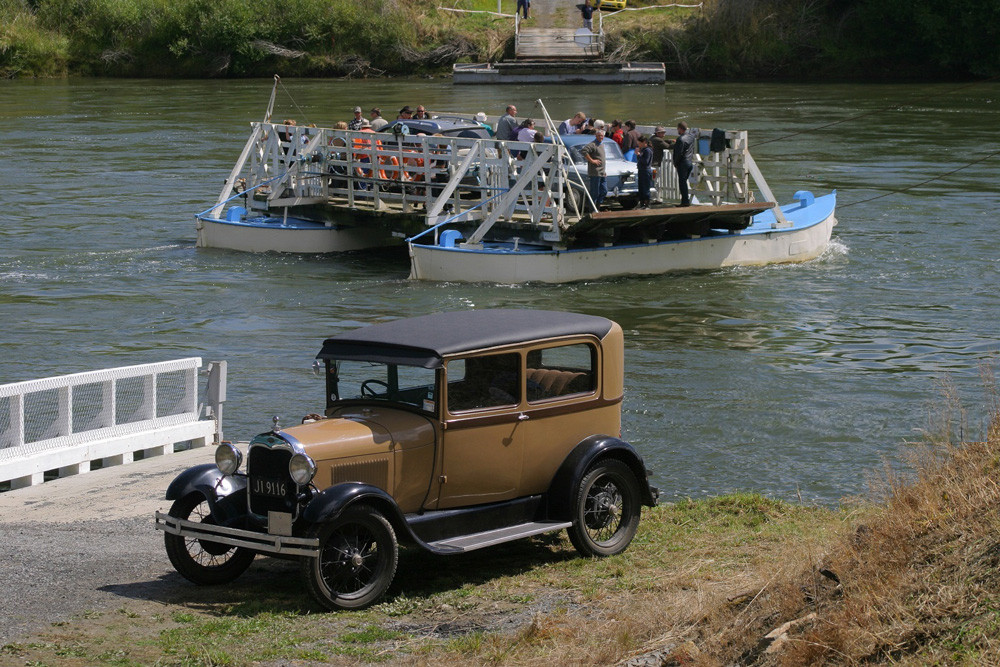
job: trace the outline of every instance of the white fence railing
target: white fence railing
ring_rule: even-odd
[[[137,451],[144,457],[173,453],[176,443],[191,442],[191,446],[203,446],[221,437],[221,403],[225,401],[225,362],[210,362],[208,389],[206,398],[208,418],[202,420],[198,397],[197,373],[203,362],[199,357],[102,370],[0,385],[0,483],[9,481],[11,490],[42,483],[48,475],[63,476],[89,472],[92,462],[100,461],[101,467],[132,462]]]

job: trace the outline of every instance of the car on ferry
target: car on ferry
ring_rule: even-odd
[[[623,209],[634,209],[638,203],[638,169],[636,163],[626,160],[619,145],[606,136],[603,142],[606,158],[607,187],[608,191],[606,202],[617,202]],[[588,187],[587,163],[581,151],[583,146],[594,141],[594,136],[590,134],[575,134],[571,135],[559,135],[562,142],[569,149],[572,165],[567,162],[569,178],[581,184],[584,188]],[[578,190],[578,204],[583,205],[587,198]],[[546,142],[551,142],[552,138],[546,138]]]
[[[474,121],[456,116],[448,116],[429,119],[398,119],[391,122],[378,132],[382,133],[414,135],[423,134],[430,136],[438,134],[448,137],[458,137],[480,139],[487,139],[491,138],[489,131],[482,125]]]
[[[620,436],[624,388],[623,331],[617,323],[603,317],[555,311],[500,309],[445,312],[376,324],[326,339],[318,354],[323,408],[292,427],[275,426],[250,440],[245,458],[242,449],[225,441],[215,450],[215,461],[186,470],[169,485],[165,497],[174,502],[168,513],[156,513],[156,527],[164,532],[166,553],[178,573],[198,584],[224,584],[243,574],[257,555],[298,559],[307,590],[326,609],[359,609],[380,600],[395,576],[401,542],[445,557],[546,533],[567,530],[571,543],[583,557],[605,557],[623,553],[637,532],[642,506],[655,506],[659,492],[651,486],[642,456]]]

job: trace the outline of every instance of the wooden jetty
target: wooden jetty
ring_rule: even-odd
[[[549,27],[523,27],[520,17],[515,17],[515,52],[513,61],[470,64],[454,64],[453,69],[453,82],[457,84],[534,83],[556,84],[601,83],[632,83],[661,84],[665,82],[665,68],[663,63],[651,62],[612,62],[605,59],[605,38],[602,22],[596,33],[585,28]]]

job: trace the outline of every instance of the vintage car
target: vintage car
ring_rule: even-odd
[[[457,554],[539,534],[567,529],[573,545],[584,556],[610,556],[624,551],[636,533],[642,505],[654,506],[659,492],[650,486],[642,457],[620,435],[623,382],[623,333],[619,325],[605,318],[574,313],[503,309],[445,312],[373,325],[327,339],[317,357],[325,379],[325,415],[308,414],[302,424],[265,432],[250,440],[244,469],[240,448],[224,442],[215,451],[215,461],[183,471],[166,489],[171,511],[155,515],[170,561],[181,575],[198,584],[220,584],[237,578],[258,554],[298,558],[307,589],[325,608],[360,608],[378,601],[394,579],[399,541],[442,555]]]
[[[625,209],[634,209],[638,203],[638,164],[625,159],[618,144],[607,136],[602,143],[606,154],[607,201],[616,201]],[[573,134],[571,135],[560,135],[560,139],[568,148],[575,167],[570,166],[568,170],[569,178],[586,188],[589,181],[587,174],[587,163],[581,150],[585,144],[594,143],[594,136],[585,134]],[[585,200],[579,196],[578,205],[583,206]],[[545,140],[550,143],[551,138]]]

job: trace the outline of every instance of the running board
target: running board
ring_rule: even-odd
[[[539,534],[557,531],[571,526],[573,522],[551,522],[530,522],[493,530],[445,539],[429,543],[432,550],[438,553],[448,553],[452,554],[471,551]]]

